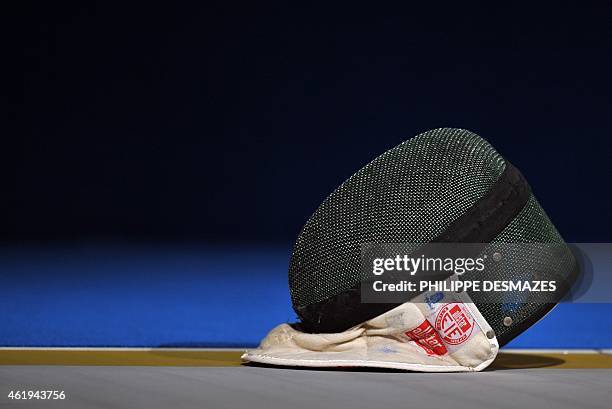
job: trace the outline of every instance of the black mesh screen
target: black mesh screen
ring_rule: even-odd
[[[362,243],[428,243],[436,237],[487,193],[499,178],[506,166],[504,160],[489,143],[474,133],[465,130],[444,128],[425,132],[384,153],[349,178],[324,201],[307,222],[299,235],[294,247],[289,269],[289,283],[293,305],[295,310],[327,299],[357,286],[361,283],[360,252]],[[495,240],[501,242],[563,242],[535,199],[531,198],[526,206]],[[507,311],[501,311],[502,305],[479,306],[485,317],[499,334],[507,330],[500,320]],[[515,277],[521,264],[499,273],[507,279]],[[513,311],[519,321],[523,312]],[[529,316],[529,307],[523,311]]]
[[[435,237],[486,193],[505,168],[503,158],[484,140],[477,135],[466,130],[450,129],[438,129],[421,134],[384,153],[353,175],[328,197],[305,224],[295,243],[289,269],[289,283],[294,306],[303,306],[320,301],[358,284],[360,280],[360,243],[426,243]]]

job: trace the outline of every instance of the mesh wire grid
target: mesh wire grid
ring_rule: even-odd
[[[423,133],[382,154],[345,181],[322,203],[305,224],[294,246],[289,268],[289,285],[294,309],[319,302],[358,285],[362,279],[360,251],[362,243],[427,243],[441,233],[489,190],[505,169],[505,161],[490,144],[477,135],[467,130],[443,128]],[[494,242],[562,242],[561,238],[533,196],[517,217],[495,238]],[[498,319],[503,310],[518,300],[489,300],[478,307],[498,335],[508,329]],[[510,262],[505,264],[508,268],[495,273],[498,277],[492,279],[516,277],[525,267],[520,261]],[[528,306],[515,313],[517,321],[533,310]]]

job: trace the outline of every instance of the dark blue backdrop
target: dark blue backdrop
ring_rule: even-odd
[[[10,115],[6,137],[11,175],[4,187],[1,237],[8,255],[12,246],[62,248],[102,239],[106,243],[203,243],[229,251],[237,246],[274,245],[286,250],[309,215],[331,190],[372,158],[415,134],[439,126],[463,127],[479,133],[524,172],[545,209],[568,241],[610,241],[612,226],[609,205],[612,170],[612,79],[610,6],[502,7],[435,6],[380,10],[352,7],[261,9],[207,3],[188,6],[149,3],[140,6],[108,3],[20,4],[11,13],[13,43],[21,57],[17,76],[6,76],[16,92],[6,112]],[[103,280],[109,293],[118,279],[113,268],[67,269],[83,282]],[[34,305],[46,294],[43,289],[31,296],[16,270],[2,268],[20,290],[18,305]],[[64,270],[32,269],[44,281]],[[220,308],[216,297],[203,297],[200,308]],[[213,270],[203,267],[190,273],[207,278]],[[30,342],[54,340],[34,331]],[[121,276],[133,281],[140,270],[123,271]],[[244,277],[260,283],[259,269]],[[124,317],[128,327],[139,317]],[[154,344],[166,341],[144,337]],[[182,322],[191,326],[192,314]],[[118,290],[116,300],[125,296]]]

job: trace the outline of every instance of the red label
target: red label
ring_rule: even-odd
[[[439,335],[430,323],[426,320],[417,327],[405,333],[409,337],[418,345],[422,347],[428,355],[443,355],[447,354],[447,350],[442,341]]]
[[[450,345],[457,345],[466,341],[471,334],[474,326],[472,315],[460,304],[456,303],[451,303],[443,306],[437,314],[435,322],[435,328],[441,335],[443,340]]]

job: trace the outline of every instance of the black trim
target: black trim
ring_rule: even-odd
[[[461,216],[449,225],[442,234],[431,241],[433,242],[464,243],[488,243],[500,233],[518,214],[525,206],[531,195],[531,188],[519,170],[507,161],[505,169],[496,182],[485,195],[472,206]]]
[[[432,242],[488,243],[502,231],[518,214],[525,206],[531,194],[531,190],[527,182],[518,169],[506,162],[505,169],[489,191],[473,205],[460,217],[448,226],[442,234],[432,240]],[[319,333],[341,332],[382,314],[400,305],[399,303],[367,304],[361,302],[361,283],[355,287],[320,302],[301,307],[296,307],[296,311],[302,322],[296,325],[304,332]]]

